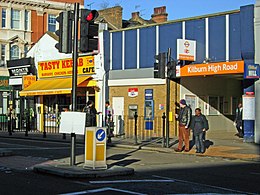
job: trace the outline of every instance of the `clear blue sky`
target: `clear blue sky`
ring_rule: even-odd
[[[165,5],[166,6],[166,10],[168,14],[168,20],[180,19],[183,18],[197,16],[225,11],[228,11],[238,9],[244,5],[255,4],[256,0],[85,0],[85,8],[98,9],[96,10],[102,9],[107,6],[112,7],[116,5],[119,5],[123,7],[123,19],[131,19],[131,12],[139,11],[144,19],[150,19],[153,12],[153,8]],[[90,6],[86,5],[92,5]]]

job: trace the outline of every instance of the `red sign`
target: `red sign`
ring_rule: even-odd
[[[138,88],[129,88],[128,91],[128,96],[130,97],[134,97],[138,96]]]

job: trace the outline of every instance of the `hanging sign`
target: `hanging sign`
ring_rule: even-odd
[[[137,97],[138,95],[138,88],[129,88],[128,91],[128,96],[131,97]]]

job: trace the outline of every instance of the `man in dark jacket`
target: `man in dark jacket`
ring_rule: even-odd
[[[208,124],[208,122],[206,118],[202,113],[201,115],[201,110],[200,108],[196,108],[195,111],[195,116],[192,117],[191,125],[190,127],[193,132],[195,138],[196,152],[197,153],[204,153],[205,151],[205,149],[203,139],[203,135],[205,131],[209,129]]]
[[[242,103],[239,103],[237,108],[236,109],[235,121],[234,122],[237,129],[238,133],[237,135],[241,138],[243,138],[244,133],[243,130],[243,123],[242,116],[243,110]]]
[[[179,141],[178,148],[174,151],[181,152],[182,150],[183,145],[183,141],[184,139],[185,148],[185,152],[188,152],[189,150],[189,137],[190,133],[189,131],[189,127],[191,120],[191,108],[188,106],[187,105],[185,100],[183,99],[181,99],[180,102],[180,111],[179,115],[177,114],[176,113],[176,117],[179,122]]]
[[[87,105],[83,108],[83,112],[87,113],[86,114],[86,125],[85,125],[86,127],[97,126],[97,123],[96,118],[97,112],[94,106],[94,102],[91,100],[90,99],[87,103]]]

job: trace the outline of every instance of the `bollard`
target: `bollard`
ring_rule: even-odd
[[[44,126],[43,137],[44,138],[46,138],[46,131]]]
[[[137,120],[138,116],[136,111],[135,113],[134,116],[135,124],[134,128],[135,142],[136,146],[138,144],[137,141]]]
[[[164,111],[162,118],[163,120],[163,124],[162,129],[163,127],[162,132],[162,147],[166,147],[165,144],[166,143],[165,140],[165,126],[166,128],[165,124],[166,120],[166,115]]]
[[[12,119],[9,119],[8,122],[8,128],[9,136],[13,135],[12,134]]]
[[[63,133],[62,139],[66,139],[66,135],[67,134]]]

